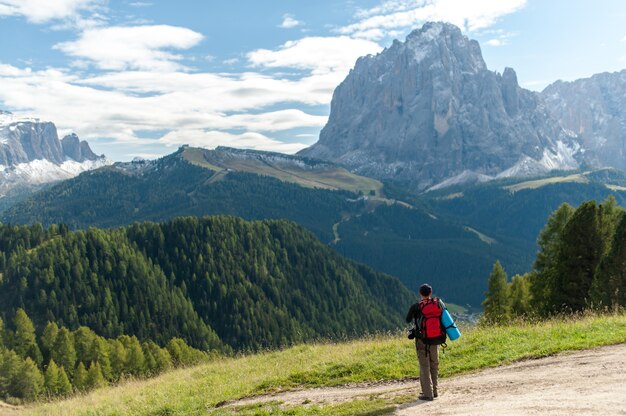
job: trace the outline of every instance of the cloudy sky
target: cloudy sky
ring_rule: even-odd
[[[489,69],[502,71],[506,65],[515,68],[521,85],[538,91],[557,79],[569,80],[626,68],[626,1],[595,0],[234,0],[0,0],[0,109],[55,122],[61,134],[72,132],[89,141],[94,150],[114,160],[128,160],[136,156],[153,158],[173,151],[181,144],[209,147],[226,145],[292,153],[314,142],[328,117],[333,88],[344,79],[358,56],[378,53],[395,38],[403,40],[409,32],[429,20],[444,20],[458,25],[471,38],[479,40]]]

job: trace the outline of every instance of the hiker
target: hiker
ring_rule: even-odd
[[[411,306],[406,317],[407,322],[414,321],[416,325],[414,335],[420,371],[420,382],[422,391],[418,398],[421,400],[433,401],[438,395],[438,345],[445,343],[446,336],[440,320],[445,306],[441,300],[437,298],[432,298],[432,287],[427,284],[423,284],[419,290],[421,300]]]

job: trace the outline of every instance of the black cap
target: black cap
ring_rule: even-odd
[[[432,287],[428,284],[424,283],[426,284],[422,284],[419,289],[419,293],[423,296],[430,296],[432,293]]]

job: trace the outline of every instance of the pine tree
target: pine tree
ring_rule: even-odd
[[[509,292],[510,302],[510,309],[513,316],[522,316],[527,315],[532,312],[531,310],[530,289],[529,287],[530,275],[515,275],[511,280]]]
[[[48,322],[43,331],[40,337],[40,341],[42,353],[45,362],[50,361],[50,355],[55,343],[59,330],[57,324],[53,322]]]
[[[76,362],[77,357],[71,332],[63,326],[59,331],[55,341],[51,356],[58,365],[66,369],[66,372],[71,375],[73,372]]]
[[[52,358],[48,364],[48,365],[44,374],[44,386],[45,390],[49,396],[53,397],[59,395],[59,381],[60,373],[59,368]]]
[[[616,228],[610,250],[602,260],[594,276],[591,291],[591,301],[594,306],[602,308],[615,308],[619,306],[626,306],[626,215],[622,215],[619,223]]]
[[[73,379],[73,383],[74,388],[78,391],[86,391],[88,386],[87,379],[87,371],[83,363],[80,361],[74,373]]]
[[[110,358],[109,350],[109,346],[104,338],[100,337],[96,337],[93,341],[93,346],[92,346],[95,358],[95,360],[99,365],[101,369],[103,375],[106,380],[111,381],[112,379],[112,368]]]
[[[580,311],[590,305],[589,292],[592,284],[595,271],[598,266],[602,252],[602,243],[599,230],[598,213],[598,207],[595,201],[587,201],[579,206],[565,226],[562,233],[562,242],[558,253],[556,267],[557,271],[552,290],[551,303],[557,310],[572,311]]]
[[[123,344],[118,340],[109,340],[109,354],[111,365],[112,375],[111,377],[113,381],[117,381],[125,372],[125,364],[127,360],[127,353],[125,348]]]
[[[12,350],[0,350],[0,397],[5,396],[18,396],[18,391],[16,384],[24,361]]]
[[[1,317],[0,318],[0,349],[1,349],[5,346],[4,341],[4,323]]]
[[[506,274],[499,261],[496,262],[488,279],[488,290],[486,294],[486,298],[483,304],[483,321],[487,324],[503,323],[509,318],[509,300],[507,280]]]
[[[69,396],[72,392],[72,386],[69,380],[67,373],[63,367],[59,367],[59,374],[58,378],[57,387],[58,395],[64,397]]]
[[[94,342],[97,336],[92,330],[84,326],[80,326],[73,334],[74,342],[77,360],[84,363],[88,363],[96,360],[94,348]]]
[[[39,364],[41,364],[42,360],[41,354],[37,345],[34,325],[26,313],[22,308],[18,308],[15,314],[14,321],[15,331],[13,339],[13,348],[17,354],[24,358],[29,357]]]
[[[44,378],[34,361],[29,356],[24,360],[16,380],[16,388],[19,394],[17,397],[23,398],[28,401],[34,401],[41,395],[44,389]]]
[[[532,297],[532,301],[534,312],[544,315],[554,312],[554,309],[552,300],[554,287],[558,272],[557,268],[559,252],[562,241],[562,234],[565,226],[574,213],[574,209],[568,204],[564,203],[554,212],[550,216],[546,224],[540,234],[538,241],[539,250],[533,268],[534,272],[531,277],[530,281]]]
[[[106,382],[103,375],[99,363],[91,363],[91,364],[87,373],[87,380],[86,384],[88,389],[90,390],[105,386]]]
[[[602,248],[601,256],[605,256],[610,250],[612,241],[616,231],[616,228],[621,219],[624,214],[624,209],[618,205],[614,195],[609,195],[603,203],[599,206],[598,213],[598,226]]]
[[[145,358],[140,344],[137,338],[134,336],[130,338],[129,345],[126,346],[127,350],[127,356],[125,368],[131,374],[137,376],[143,374],[145,370]]]

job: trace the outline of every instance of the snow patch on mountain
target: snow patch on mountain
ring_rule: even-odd
[[[541,159],[537,160],[525,155],[516,164],[495,176],[498,179],[502,178],[535,176],[545,174],[553,170],[573,170],[578,168],[579,164],[575,157],[582,151],[579,144],[574,142],[571,147],[561,141],[557,141],[555,149],[544,149],[543,155]]]
[[[110,160],[104,157],[96,160],[87,160],[83,162],[79,162],[69,159],[59,165],[43,159],[22,163],[12,166],[6,166],[0,165],[0,196],[2,196],[9,190],[19,185],[27,184],[36,186],[72,178],[86,171],[95,169],[112,164]]]
[[[447,179],[429,188],[428,191],[432,191],[449,187],[457,185],[463,185],[476,184],[490,181],[495,179],[495,177],[488,175],[477,173],[469,170],[465,170],[460,174]]]
[[[582,153],[583,149],[575,142],[571,147],[561,141],[557,141],[555,149],[544,149],[542,157],[539,161],[527,155],[522,155],[517,163],[505,170],[493,176],[479,173],[469,170],[465,170],[460,174],[447,179],[429,188],[428,191],[432,191],[458,185],[471,185],[501,179],[516,177],[530,177],[543,175],[548,173],[553,170],[574,170],[580,167],[575,155]]]

